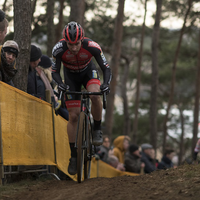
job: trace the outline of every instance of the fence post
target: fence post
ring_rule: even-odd
[[[55,125],[54,114],[54,110],[55,112],[53,102],[51,102],[50,90],[49,92],[49,103],[51,103],[52,111],[52,120],[53,130],[53,134],[54,148],[55,164],[57,164],[56,149],[55,133]],[[55,166],[51,166],[50,168],[50,172],[53,173],[57,174],[57,167]]]

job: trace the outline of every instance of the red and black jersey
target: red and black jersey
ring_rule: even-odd
[[[57,83],[62,83],[62,81],[60,75],[61,62],[62,62],[67,71],[73,72],[76,73],[80,73],[87,69],[89,66],[90,68],[90,63],[93,56],[95,58],[102,71],[103,71],[104,83],[109,84],[110,84],[111,78],[111,70],[103,53],[99,44],[88,38],[84,38],[80,49],[77,55],[73,55],[68,48],[66,41],[62,39],[55,45],[52,51],[52,56],[56,59],[56,63],[55,67],[52,68],[52,73],[53,77]]]

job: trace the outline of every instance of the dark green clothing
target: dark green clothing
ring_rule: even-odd
[[[135,155],[130,154],[130,152],[127,152],[125,155],[125,165],[126,171],[130,172],[139,173],[140,173],[141,165],[141,158]]]

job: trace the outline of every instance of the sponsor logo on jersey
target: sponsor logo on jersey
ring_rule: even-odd
[[[57,50],[58,48],[63,47],[63,44],[60,42],[58,42],[54,47],[52,51],[53,52]]]
[[[97,43],[93,41],[89,41],[88,43],[88,47],[93,47],[98,48],[101,52],[101,47],[100,47],[98,43],[97,45]]]
[[[106,65],[107,63],[107,61],[102,51],[100,54],[103,61],[103,64]]]
[[[69,100],[72,99],[72,95],[68,94],[67,93],[67,97]]]
[[[92,76],[93,78],[97,78],[97,71],[96,70],[92,70]]]
[[[60,42],[58,42],[54,47],[52,51],[52,54],[55,56],[62,51],[63,44]]]
[[[84,53],[80,53],[79,56],[81,58],[87,59],[88,57],[88,55]]]
[[[68,108],[75,107],[80,107],[80,100],[71,100],[73,101],[68,101],[67,100],[66,105]]]
[[[68,54],[67,56],[66,54],[66,58],[73,58],[75,56],[72,54]]]
[[[61,49],[58,49],[53,52],[53,56],[56,57],[59,53],[63,51],[62,47]]]

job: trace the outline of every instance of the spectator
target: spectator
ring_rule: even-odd
[[[146,173],[150,173],[156,170],[156,167],[154,161],[151,156],[152,156],[152,149],[153,149],[152,145],[148,144],[149,143],[145,143],[141,145],[142,150],[142,154],[141,161],[144,162],[145,166],[144,171]]]
[[[199,139],[196,144],[193,155],[193,163],[196,164],[198,163],[197,158],[197,156],[200,150],[200,139]]]
[[[107,162],[109,152],[110,148],[110,140],[108,136],[104,135],[103,136],[103,143],[99,148],[99,152],[98,150],[97,154],[100,158],[102,161]]]
[[[19,51],[19,49],[18,45],[15,41],[11,40],[7,40],[0,48],[1,48],[0,51],[0,80],[10,85],[14,86],[13,81],[12,83],[12,78],[14,77],[17,72],[16,65],[16,59],[18,55]]]
[[[118,170],[123,171],[125,171],[125,168],[123,164],[119,162],[118,158],[116,156],[112,155],[110,156],[109,156],[107,161],[109,162],[107,163]]]
[[[119,136],[115,139],[113,143],[114,145],[114,150],[113,148],[114,155],[118,158],[119,162],[124,164],[124,157],[125,153],[128,149],[129,148],[129,144],[130,138],[127,136],[122,135],[124,136]]]
[[[40,79],[38,78],[37,82],[38,85],[37,89],[38,93],[43,94],[42,97],[43,95],[44,100],[48,100],[46,98],[46,90],[49,90],[50,92],[51,100],[53,103],[56,110],[56,114],[57,114],[61,115],[64,119],[68,120],[68,112],[66,108],[61,107],[57,97],[54,93],[53,89],[50,83],[52,82],[52,78],[51,71],[52,63],[51,59],[47,56],[46,55],[42,55],[40,63],[39,62],[38,67],[36,67],[37,74],[39,75]],[[39,82],[40,80],[40,83],[38,83]]]
[[[137,145],[133,144],[132,143],[129,147],[129,151],[126,152],[125,157],[125,165],[126,171],[130,172],[139,173],[140,173],[142,168],[144,169],[145,165],[142,161],[141,163],[141,155],[139,151],[139,147]]]
[[[37,91],[38,85],[42,84],[41,83],[41,81],[37,82],[37,80],[40,80],[39,76],[36,75],[36,68],[41,60],[42,53],[40,48],[34,45],[31,45],[30,60],[29,69],[28,78],[27,93],[31,94],[32,95],[42,99],[44,98],[44,94],[41,93],[41,94]]]
[[[157,167],[159,162],[158,159],[156,159],[155,151],[152,147],[151,151],[150,156],[153,160],[154,163],[157,169]]]
[[[6,18],[5,19],[5,14],[0,8],[0,43],[1,45],[7,33],[8,22]]]
[[[172,168],[173,166],[172,158],[174,157],[174,150],[172,149],[167,149],[164,154],[161,160],[162,161],[158,163],[158,169],[165,169]]]
[[[38,76],[37,79],[37,91],[40,95],[41,94],[43,100],[47,101],[46,94],[46,90],[50,90],[51,102],[55,103],[54,94],[52,87],[50,83],[50,80],[52,80],[50,76],[51,76],[51,71],[49,70],[52,66],[52,63],[49,57],[45,55],[42,55],[40,59],[41,60],[38,64],[38,65],[35,69],[37,73],[35,74]]]

